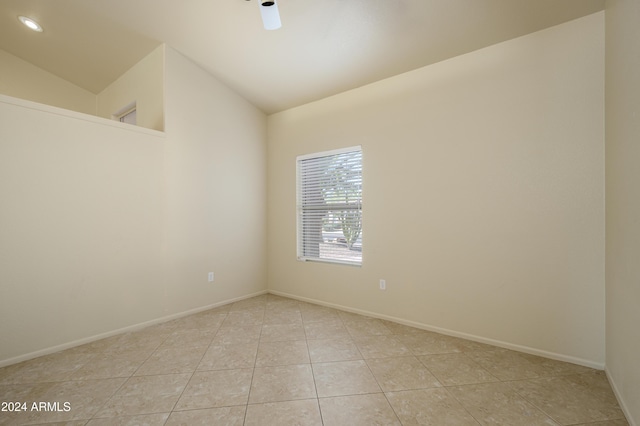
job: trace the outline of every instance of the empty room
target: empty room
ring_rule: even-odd
[[[182,0],[0,0],[0,425],[538,425],[635,426],[640,424],[640,117],[640,3],[636,0]]]

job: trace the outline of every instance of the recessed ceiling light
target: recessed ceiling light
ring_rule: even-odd
[[[42,32],[43,28],[34,20],[30,18],[23,16],[18,16],[18,19],[26,26],[32,30],[38,32]]]

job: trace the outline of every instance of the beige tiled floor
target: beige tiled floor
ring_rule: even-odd
[[[0,402],[27,402],[26,412],[0,412],[0,425],[38,424],[83,425],[369,425],[562,425],[621,426],[627,424],[603,373],[583,367],[528,355],[267,294],[155,326],[0,369]],[[60,403],[60,411],[32,411],[33,402]],[[65,402],[71,405],[65,412]]]

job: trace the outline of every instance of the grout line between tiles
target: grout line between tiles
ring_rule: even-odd
[[[400,329],[394,329],[389,327],[390,334],[376,335],[371,335],[371,337],[390,337],[408,348],[408,353],[402,355],[392,356],[385,356],[374,359],[410,357],[417,359],[421,365],[432,375],[440,386],[453,400],[457,401],[467,414],[477,422],[480,422],[459,399],[457,399],[451,389],[456,388],[495,383],[502,383],[509,384],[517,382],[533,380],[539,378],[579,375],[593,373],[584,373],[564,374],[560,371],[552,374],[534,378],[518,379],[502,379],[495,376],[474,359],[472,357],[472,353],[480,350],[466,350],[472,348],[466,346],[461,350],[454,350],[450,352],[426,353],[421,353],[425,350],[418,350],[406,344],[397,338],[403,334]],[[444,356],[453,354],[454,353],[459,353],[474,364],[486,372],[488,376],[496,379],[496,382],[485,382],[445,385],[424,362],[420,357],[440,355]],[[182,390],[178,396],[165,421],[167,423],[185,392],[197,372],[199,367],[210,348],[214,345],[214,340],[229,317],[229,312],[253,312],[262,311],[263,314],[259,332],[252,342],[257,341],[257,345],[252,370],[252,374],[247,395],[246,403],[242,405],[231,405],[233,406],[244,406],[244,414],[243,423],[247,422],[248,409],[250,405],[257,405],[249,403],[254,381],[257,365],[259,348],[263,338],[265,323],[265,317],[267,310],[271,309],[275,311],[280,309],[275,304],[270,307],[268,299],[255,305],[250,305],[236,311],[227,310],[223,313],[224,317],[217,326],[214,333]],[[368,332],[377,330],[375,328],[369,329],[352,325],[359,320],[357,317],[342,315],[338,311],[337,318],[341,326],[347,330],[347,334],[342,339],[352,343],[360,357],[359,361],[363,361],[379,388],[379,392],[369,392],[355,395],[375,395],[382,393],[385,397],[386,402],[391,408],[397,420],[401,423],[400,418],[389,398],[388,394],[393,392],[414,391],[418,391],[435,388],[404,389],[402,390],[385,392],[381,386],[381,382],[385,377],[378,378],[374,373],[370,364],[372,358],[365,359],[359,345],[356,340],[359,336],[368,336]],[[322,397],[318,396],[318,388],[314,366],[317,364],[327,364],[344,362],[347,360],[338,360],[322,362],[313,362],[311,356],[310,351],[309,340],[319,340],[310,338],[305,326],[319,321],[313,321],[313,319],[324,318],[322,315],[312,315],[312,321],[305,320],[303,305],[299,302],[295,311],[299,311],[307,354],[309,358],[308,365],[310,365],[315,394],[315,398],[303,398],[308,400],[315,399],[320,416],[320,420],[323,425],[325,420],[322,412],[321,403],[321,399],[329,399],[337,396],[326,396]],[[142,367],[150,359],[161,350],[163,345],[173,333],[179,333],[185,330],[182,328],[176,328],[168,334],[128,376],[122,377],[124,381],[105,401],[94,413],[90,419],[85,421],[85,424],[96,418],[96,415],[105,408],[130,380],[134,377],[161,376],[172,374],[185,374],[183,373],[160,373],[141,376],[136,376],[136,374]],[[529,404],[541,413],[556,422],[558,421],[550,415],[548,413],[515,389],[513,389],[514,394]],[[92,353],[84,364],[72,372],[60,383],[73,382],[74,380],[70,378],[74,373],[85,365],[87,365],[100,354],[107,353],[103,350]],[[289,324],[290,317],[283,316],[268,325]],[[247,320],[243,315],[234,315],[233,319],[239,319],[241,322]],[[231,326],[243,327],[247,324],[233,324]],[[213,370],[233,370],[232,366],[226,368]],[[282,402],[297,401],[292,395],[291,399]],[[197,411],[202,409],[180,410],[183,411]],[[335,340],[339,340],[329,337],[324,339]],[[347,327],[347,321],[352,327]],[[297,363],[285,365],[299,365]],[[352,396],[350,395],[339,395],[342,396]],[[365,321],[370,319],[365,317]],[[505,368],[504,371],[510,371]],[[41,382],[35,381],[36,384]],[[386,350],[382,353],[387,353]],[[118,378],[114,377],[109,379]]]

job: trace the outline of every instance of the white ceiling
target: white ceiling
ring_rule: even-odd
[[[602,10],[605,0],[277,0],[283,26],[278,31],[263,30],[257,0],[0,0],[0,48],[5,50],[94,93],[100,91],[163,41],[193,60],[265,112],[272,113],[312,101]],[[37,20],[45,28],[43,33],[32,33],[19,23],[16,15],[27,15]]]

